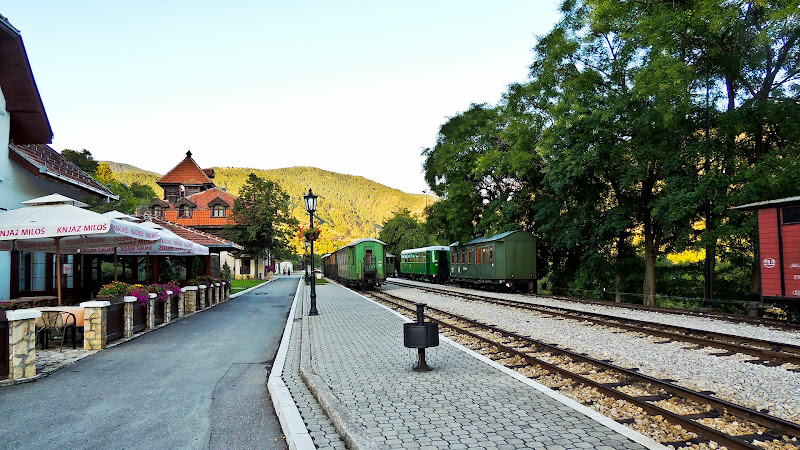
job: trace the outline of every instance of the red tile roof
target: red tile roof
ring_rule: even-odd
[[[207,208],[209,203],[216,198],[219,197],[232,208],[237,197],[226,191],[216,187],[191,195],[187,198],[197,205],[198,208]]]
[[[201,185],[205,184],[213,186],[213,182],[191,157],[191,153],[189,150],[186,157],[177,165],[161,178],[156,183],[162,186],[166,184]]]
[[[243,250],[242,246],[224,238],[200,231],[190,227],[157,217],[150,215],[144,215],[143,217],[173,232],[179,236],[210,248]]]
[[[118,196],[50,147],[44,144],[13,144],[9,145],[9,156],[31,172],[38,176],[45,176],[76,186],[93,194],[118,200]]]

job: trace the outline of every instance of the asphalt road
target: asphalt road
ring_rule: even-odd
[[[37,448],[167,449],[178,448],[205,449],[239,448],[282,449],[288,448],[266,388],[266,380],[277,350],[299,277],[282,277],[256,290],[122,344],[87,357],[45,378],[29,383],[0,388],[0,448],[19,449]]]

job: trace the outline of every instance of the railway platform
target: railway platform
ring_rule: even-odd
[[[300,281],[280,348],[270,375],[268,386],[290,448],[327,448],[390,449],[403,448],[570,449],[574,448],[615,449],[665,448],[656,442],[577,403],[442,336],[438,347],[427,349],[427,363],[433,370],[426,372],[414,372],[418,351],[403,346],[403,325],[408,319],[350,290],[332,283],[316,286],[318,316],[307,316],[310,308],[309,288]]]

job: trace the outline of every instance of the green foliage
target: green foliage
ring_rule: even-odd
[[[388,252],[393,254],[399,257],[401,251],[406,249],[417,248],[432,245],[443,245],[441,241],[436,239],[436,237],[428,233],[424,223],[419,222],[411,213],[408,209],[402,208],[384,223],[380,233],[378,239],[386,243],[388,248]]]
[[[132,214],[139,210],[143,210],[146,206],[156,195],[152,188],[149,186],[134,182],[129,186],[117,180],[107,164],[104,162],[99,164],[95,177],[99,181],[115,194],[119,196],[119,201],[102,204],[92,209],[98,212],[104,212],[114,210],[127,214]]]
[[[99,165],[98,161],[96,161],[88,150],[84,149],[80,152],[70,149],[66,149],[61,152],[62,156],[77,166],[89,175],[93,175],[97,170]]]
[[[297,220],[291,216],[289,206],[289,196],[275,182],[263,179],[251,173],[246,184],[242,188],[233,205],[232,214],[233,225],[226,227],[225,233],[232,240],[244,246],[246,251],[253,255],[263,255],[272,250],[280,257],[290,254],[289,246],[295,229],[297,225]]]
[[[443,200],[430,209],[429,225],[459,240],[512,226],[533,231],[539,238],[539,253],[549,261],[548,285],[566,291],[623,291],[645,294],[652,303],[658,284],[660,292],[675,296],[703,296],[703,264],[673,265],[661,256],[671,252],[706,248],[710,261],[717,262],[718,295],[739,297],[758,286],[746,286],[752,278],[755,219],[730,207],[756,201],[797,195],[800,190],[800,31],[796,1],[761,1],[629,2],[621,0],[572,0],[562,3],[563,18],[550,33],[538,39],[529,82],[512,85],[498,106],[475,105],[442,124],[435,148],[424,150],[426,180]]]
[[[228,261],[225,261],[221,269],[221,277],[222,281],[229,281],[231,278],[232,271],[230,267],[227,262]]]

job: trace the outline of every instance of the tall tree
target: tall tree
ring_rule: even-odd
[[[392,217],[385,221],[379,234],[379,239],[387,244],[388,251],[398,257],[402,250],[422,247],[436,244],[435,236],[431,236],[427,231],[424,223],[422,223],[415,217],[411,213],[407,208],[402,208],[398,211],[396,211]]]
[[[706,223],[698,243],[707,250],[708,276],[713,279],[718,243],[724,241],[722,257],[740,259],[740,253],[730,251],[742,247],[736,242],[745,239],[747,249],[752,254],[755,222],[730,209],[734,205],[784,196],[800,191],[798,160],[800,109],[800,19],[797,0],[739,1],[700,0],[691,2],[633,2],[617,0],[589,0],[595,7],[594,23],[628,23],[618,28],[627,39],[633,40],[648,58],[660,62],[646,67],[641,78],[650,81],[653,89],[665,86],[682,86],[694,96],[695,109],[704,113],[695,116],[695,129],[704,131],[697,133],[699,182],[697,196],[706,199],[698,205],[698,215]],[[676,74],[690,77],[690,82],[676,82]],[[750,291],[759,291],[755,283]]]
[[[290,252],[290,243],[299,222],[291,215],[289,195],[274,182],[260,178],[251,172],[247,181],[241,188],[233,206],[232,217],[234,224],[226,227],[226,235],[232,240],[244,246],[246,251],[256,255],[263,255],[271,251],[278,257],[288,256]]]
[[[92,208],[94,211],[103,212],[114,210],[127,214],[133,214],[139,210],[143,210],[152,198],[156,196],[155,192],[150,186],[134,182],[129,186],[117,180],[106,162],[99,163],[97,170],[94,172],[94,178],[104,185],[115,194],[119,196],[119,200],[113,202],[100,204]]]
[[[428,221],[432,228],[450,241],[465,241],[477,236],[522,228],[532,232],[533,226],[529,206],[533,199],[529,177],[538,177],[538,158],[532,150],[538,135],[537,130],[542,124],[521,108],[513,95],[509,96],[500,106],[490,108],[486,105],[472,105],[468,110],[449,119],[440,129],[435,147],[426,149],[423,153],[426,159],[423,165],[427,183],[441,199],[429,208]]]
[[[99,162],[94,159],[90,151],[84,149],[80,152],[69,149],[64,149],[61,154],[67,159],[76,165],[87,174],[92,175],[98,170]]]

